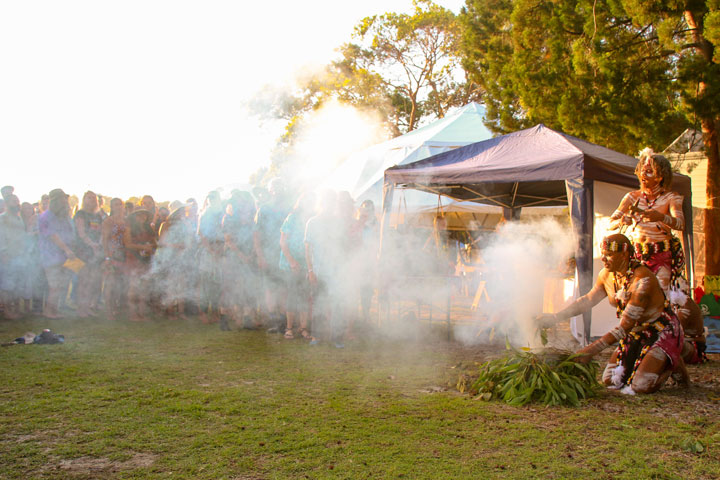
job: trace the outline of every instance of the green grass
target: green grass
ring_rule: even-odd
[[[466,349],[430,334],[421,341],[359,340],[340,351],[327,344],[316,347],[261,332],[221,332],[214,326],[164,320],[139,325],[105,320],[0,321],[0,338],[4,341],[47,327],[67,336],[65,345],[7,347],[0,349],[0,478],[178,478],[207,479],[368,478],[517,478],[708,479],[720,477],[720,447],[718,363],[690,368],[696,383],[688,392],[670,386],[656,395],[632,397],[606,392],[577,408],[512,407],[498,402],[482,402],[447,387],[458,378],[458,362],[471,366],[491,350]],[[701,454],[688,449],[691,439],[705,446]]]

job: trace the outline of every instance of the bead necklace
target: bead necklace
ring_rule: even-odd
[[[631,282],[631,280],[634,275],[635,269],[639,267],[641,263],[632,257],[629,261],[628,267],[619,284],[617,279],[618,275],[617,273],[613,273],[613,281],[615,289],[615,298],[617,302],[616,314],[619,319],[629,300],[629,293],[626,289]]]
[[[657,201],[664,192],[664,189],[659,185],[653,188],[652,188],[650,192],[653,197],[652,201],[650,200],[646,191],[642,191],[642,194],[646,202],[646,209],[650,211]]]

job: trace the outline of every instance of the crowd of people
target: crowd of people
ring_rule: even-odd
[[[293,200],[279,179],[274,179],[265,190],[249,191],[233,190],[225,200],[217,190],[209,193],[201,208],[194,199],[172,202],[168,208],[158,208],[152,196],[144,195],[138,205],[113,197],[106,212],[100,195],[88,190],[72,213],[68,195],[61,189],[54,189],[34,204],[21,202],[11,186],[3,187],[0,217],[0,302],[4,318],[15,319],[25,315],[40,315],[57,319],[73,308],[72,317],[106,316],[140,322],[161,314],[176,317],[198,316],[203,323],[217,323],[222,330],[268,328],[290,339],[300,337],[313,344],[327,339],[340,348],[352,336],[355,317],[369,320],[377,251],[378,224],[373,203],[369,199],[356,208],[348,192],[306,193]]]
[[[146,321],[151,313],[182,317],[197,314],[204,323],[218,323],[221,330],[267,328],[283,334],[288,340],[299,336],[314,345],[324,338],[341,348],[346,339],[353,336],[353,319],[369,320],[371,302],[378,277],[378,238],[378,224],[373,203],[365,200],[357,209],[348,192],[305,193],[292,200],[277,178],[265,190],[252,193],[234,189],[226,200],[217,191],[209,192],[201,209],[193,198],[158,209],[151,195],[143,197],[138,206],[114,197],[106,214],[97,195],[88,190],[72,215],[67,193],[55,188],[34,205],[20,202],[12,187],[3,187],[0,220],[0,287],[4,317],[11,318],[38,312],[48,318],[60,317],[71,293],[78,317],[96,316],[101,306],[110,319],[126,313],[130,321]],[[671,190],[672,170],[666,158],[648,151],[642,154],[636,170],[641,189],[627,193],[611,219],[611,229],[621,231],[606,238],[601,245],[604,266],[592,290],[555,315],[538,315],[539,323],[550,324],[584,313],[606,297],[617,310],[619,326],[578,352],[583,362],[618,342],[603,375],[604,383],[636,394],[657,391],[673,372],[682,383],[688,381],[684,364],[706,361],[702,314],[690,295],[684,275],[684,251],[673,231],[684,230],[683,198]],[[455,259],[441,217],[435,223],[432,236],[422,249],[412,250],[409,238],[400,238],[392,255],[384,255],[382,268],[394,271],[434,270],[435,274],[449,274]],[[424,254],[430,244],[435,255]],[[384,242],[391,248],[394,236]]]

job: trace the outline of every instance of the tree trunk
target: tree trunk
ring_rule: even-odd
[[[705,271],[706,275],[720,275],[720,151],[718,143],[718,119],[710,117],[700,118],[706,155],[708,159],[708,168],[706,182],[707,208],[705,212],[705,248],[706,266]],[[709,63],[713,63],[713,46],[703,35],[703,26],[698,22],[698,18],[704,18],[692,11],[688,10],[683,13],[691,32],[696,51]],[[698,99],[702,101],[707,94],[707,83],[701,79],[698,84]]]
[[[705,213],[705,248],[706,266],[705,271],[706,275],[720,275],[720,148],[718,142],[718,122],[713,119],[702,119],[703,140],[708,161],[708,166],[706,184],[707,206]]]

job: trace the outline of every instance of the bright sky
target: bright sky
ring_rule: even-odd
[[[41,194],[57,187],[79,196],[88,189],[110,196],[130,197],[150,193],[158,200],[184,199],[190,196],[202,197],[210,189],[247,181],[249,174],[268,162],[269,153],[280,132],[277,125],[263,125],[247,113],[242,105],[267,83],[283,83],[305,64],[325,65],[333,56],[333,49],[349,39],[354,26],[364,17],[389,11],[411,11],[411,0],[366,0],[362,2],[342,2],[325,0],[257,2],[228,1],[136,0],[117,1],[87,0],[0,2],[0,163],[0,185],[11,184],[22,201],[36,201]],[[445,0],[436,2],[458,13],[464,0]]]

